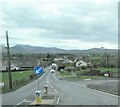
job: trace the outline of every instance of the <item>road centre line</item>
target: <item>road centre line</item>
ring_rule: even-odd
[[[56,93],[58,93],[58,92],[52,85],[49,81],[48,82],[52,88],[53,88]]]
[[[50,84],[50,85],[52,88],[53,89],[55,88]]]
[[[60,100],[60,96],[57,101],[57,105],[58,104]]]
[[[17,105],[19,105],[26,101],[26,99],[24,99],[24,100],[18,103]]]
[[[53,86],[50,87],[55,88]]]
[[[57,93],[59,92],[55,89],[53,90]]]
[[[105,92],[93,89],[86,87],[86,85],[83,85],[84,88],[95,91],[100,93],[105,94],[116,97],[120,97],[116,95],[115,95]]]
[[[53,88],[53,87],[49,81],[48,80],[49,85]]]

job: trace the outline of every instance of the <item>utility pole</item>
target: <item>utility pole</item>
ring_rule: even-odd
[[[107,73],[106,78],[106,85],[107,83],[107,75],[108,77],[107,70],[108,66],[107,65],[108,61],[107,60],[107,47],[106,49],[106,75]]]
[[[10,64],[11,66],[10,59],[10,55],[9,42],[8,35],[8,31],[6,31],[6,35],[7,45],[7,50],[8,62],[8,68],[7,66],[9,80],[9,88],[12,89],[13,88],[12,85],[12,80],[11,71],[10,67],[11,69]]]
[[[109,75],[107,73],[108,64],[107,55],[107,47],[105,50],[105,72],[104,76],[106,77],[106,86],[107,84],[107,78]],[[104,49],[104,47],[101,47],[101,49]]]

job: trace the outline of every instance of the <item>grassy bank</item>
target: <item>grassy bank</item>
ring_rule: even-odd
[[[79,77],[71,76],[61,76],[58,78],[65,80],[72,80],[70,81],[74,80],[78,80],[91,79],[97,80],[100,79],[105,79],[105,77],[103,76],[82,76],[78,78]]]
[[[114,73],[118,73],[119,72],[118,68],[106,68],[108,69],[104,68],[99,68],[95,70],[100,70],[101,72],[105,72],[107,70],[108,71],[112,71]]]
[[[82,69],[77,71],[76,71],[72,73],[69,71],[65,71],[65,70],[59,73],[59,75],[61,78],[62,79],[74,80],[78,80],[91,79],[96,79],[94,80],[99,79],[104,79],[107,77],[101,76],[96,76],[98,75],[92,76],[87,75],[87,73],[88,73],[90,69]],[[117,74],[118,72],[118,68],[106,68],[108,69],[104,68],[99,68],[97,69],[95,69],[99,71],[100,70],[101,73],[107,71],[105,70],[112,72],[113,74]],[[78,74],[80,75],[77,75]]]
[[[33,70],[29,70],[25,71],[21,71],[11,72],[13,82],[15,80],[19,80],[28,78],[30,75],[34,75],[34,74]],[[8,72],[3,72],[2,75],[2,82],[6,83],[4,84],[7,85],[8,83]]]
[[[38,78],[39,77],[35,76],[33,70],[29,70],[25,71],[21,71],[11,72],[12,78],[13,89],[9,89],[9,83],[8,76],[8,72],[3,72],[2,75],[2,83],[3,81],[5,85],[4,86],[2,89],[2,93],[3,93],[15,90],[25,85]]]

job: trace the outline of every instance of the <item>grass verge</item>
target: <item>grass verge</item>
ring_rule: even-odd
[[[57,73],[57,76],[59,76],[59,79],[72,80],[78,80],[91,79],[97,80],[100,79],[106,79],[106,77],[102,76],[88,76],[82,75],[78,77],[74,75],[70,75],[72,74],[68,72],[69,73],[65,72],[59,73],[61,72]]]
[[[34,74],[33,70],[28,70],[26,71],[21,71],[11,72],[12,77],[13,89],[9,89],[8,74],[8,72],[2,72],[2,82],[4,82],[4,87],[2,87],[2,91],[0,91],[0,93],[4,93],[13,91],[20,88],[21,87],[28,84],[29,83],[37,79],[38,77],[34,75]]]

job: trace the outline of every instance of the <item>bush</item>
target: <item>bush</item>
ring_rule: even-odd
[[[65,66],[58,66],[58,71],[60,71],[60,69],[65,69]]]
[[[87,66],[82,66],[81,69],[87,69]]]

